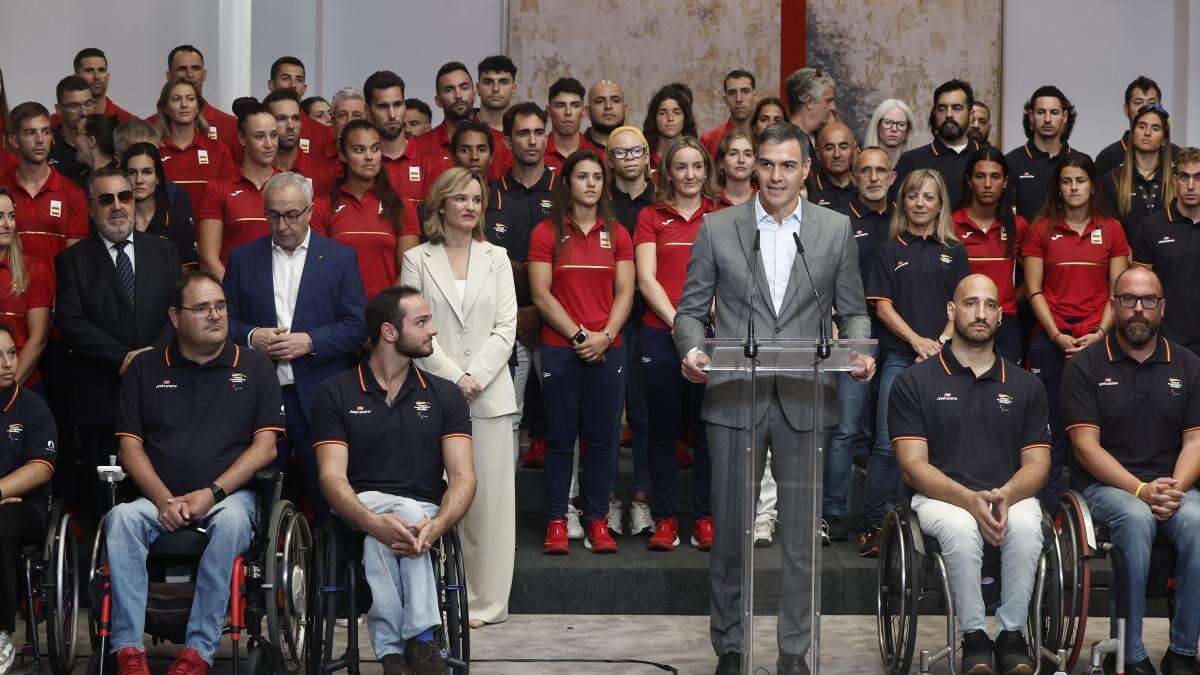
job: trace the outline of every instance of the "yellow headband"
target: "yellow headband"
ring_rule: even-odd
[[[642,145],[648,148],[648,143],[641,129],[635,126],[629,125],[625,125],[617,128],[608,134],[610,139],[623,132],[631,132],[637,137]]]

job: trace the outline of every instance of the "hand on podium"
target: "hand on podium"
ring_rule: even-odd
[[[864,355],[856,351],[852,351],[849,362],[853,367],[850,373],[853,379],[860,382],[865,382],[870,380],[874,376],[876,365],[873,357]]]

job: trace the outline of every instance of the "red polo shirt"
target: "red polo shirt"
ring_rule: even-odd
[[[268,235],[270,230],[266,220],[263,198],[259,188],[238,169],[235,177],[229,177],[211,182],[206,189],[204,197],[196,211],[196,221],[211,219],[222,222],[222,239],[220,251],[220,262],[225,265],[230,249]]]
[[[201,115],[209,125],[208,138],[223,143],[231,154],[235,152],[241,152],[241,146],[238,136],[236,117],[217,109],[210,104],[201,111]],[[153,125],[159,116],[155,114],[145,120]]]
[[[299,154],[314,154],[319,157],[324,155],[326,149],[332,142],[332,129],[313,120],[301,112],[301,120],[300,135],[298,143]],[[244,156],[244,147],[236,135],[236,116],[234,130],[235,135],[233,144],[230,146],[231,154],[235,164],[240,165]]]
[[[31,195],[17,182],[15,172],[8,174],[2,181],[12,196],[16,213],[16,226],[26,258],[36,258],[46,265],[52,278],[54,273],[54,256],[66,248],[68,239],[85,239],[89,233],[89,215],[86,197],[80,188],[51,166],[50,175],[37,194]]]
[[[313,182],[314,194],[319,195],[328,194],[335,177],[332,172],[330,165],[321,157],[312,153],[299,150],[290,170],[308,178]]]
[[[717,205],[704,198],[700,208],[689,218],[685,218],[672,206],[665,204],[655,204],[643,209],[639,214],[632,245],[655,244],[656,264],[655,277],[666,293],[672,306],[677,306],[687,277],[687,267],[691,257],[692,246],[705,214],[718,209]],[[643,318],[645,325],[665,329],[671,328],[647,305]]]
[[[407,152],[420,160],[423,173],[424,187],[426,191],[441,173],[455,165],[450,143],[451,136],[444,121],[421,136],[410,139]],[[512,154],[505,145],[502,132],[489,128],[493,141],[492,158],[487,178],[489,182],[502,178],[512,166]],[[428,195],[423,191],[420,196],[423,200]]]
[[[555,256],[556,246],[553,223],[549,218],[537,224],[532,234],[527,262],[541,262],[552,264],[552,279],[551,292],[574,322],[583,325],[587,331],[601,331],[608,323],[615,295],[614,288],[618,261],[633,261],[633,247],[628,232],[617,221],[612,221],[607,229],[598,223],[585,236],[577,225],[569,222],[561,251]],[[570,346],[570,336],[562,336],[547,321],[541,329],[544,345]],[[621,344],[621,338],[617,333],[613,347]]]
[[[1008,244],[1008,233],[997,219],[986,233],[969,217],[965,207],[954,212],[952,217],[956,233],[966,248],[972,273],[986,275],[996,284],[1003,313],[1010,316],[1016,316],[1015,289],[1015,272],[1020,253],[1028,233],[1029,225],[1020,215],[1015,216],[1016,235],[1009,256],[1005,257],[1005,249]]]
[[[17,168],[19,161],[16,155],[0,146],[0,180],[2,180]],[[0,127],[0,134],[3,134],[3,129]]]
[[[93,113],[116,117],[119,123],[133,119],[137,119],[136,116],[119,106],[109,96],[105,110],[94,110]],[[50,123],[52,128],[56,129],[61,126],[62,122],[61,115],[55,111],[50,117]]]
[[[715,159],[717,149],[723,137],[734,128],[731,117],[723,124],[705,131],[700,136],[700,142],[708,151],[710,155]]]
[[[390,183],[395,191],[407,202],[411,203],[414,208],[424,199],[429,178],[426,170],[423,166],[421,158],[415,154],[412,138],[404,151],[398,158],[383,157],[384,167],[388,173]],[[335,176],[341,176],[344,170],[339,157]]]
[[[1042,289],[1059,331],[1078,337],[1094,331],[1100,324],[1109,293],[1108,273],[1110,259],[1129,255],[1131,251],[1121,226],[1116,219],[1094,215],[1081,236],[1063,222],[1056,223],[1048,230],[1045,218],[1033,224],[1022,250],[1022,256],[1043,259],[1044,269]]]
[[[404,199],[403,227],[399,234],[383,216],[381,202],[376,196],[373,188],[368,188],[361,201],[343,186],[337,204],[331,208],[331,201],[328,194],[321,194],[314,203],[311,227],[317,234],[328,237],[355,249],[366,296],[368,300],[382,290],[395,284],[398,278],[398,244],[400,235],[421,236],[415,205]]]
[[[232,159],[228,147],[209,137],[196,133],[191,144],[184,148],[177,147],[168,137],[163,137],[161,145],[161,154],[164,170],[168,179],[184,188],[196,209],[203,203],[207,184],[240,174],[239,169]]]
[[[12,337],[18,351],[23,348],[28,338],[26,315],[30,310],[41,308],[52,308],[54,303],[54,280],[51,271],[38,259],[25,255],[23,260],[27,278],[26,290],[20,294],[12,291],[12,279],[11,270],[8,259],[0,261],[0,316],[13,331]],[[25,386],[31,386],[41,379],[36,369],[27,380]]]
[[[557,148],[553,134],[550,134],[547,143],[544,160],[547,167],[556,173],[560,170],[568,155],[565,155]],[[597,153],[603,159],[605,154],[603,150],[587,139],[584,134],[578,133],[579,143],[577,147],[578,150],[587,149]],[[493,159],[493,168],[496,162]]]

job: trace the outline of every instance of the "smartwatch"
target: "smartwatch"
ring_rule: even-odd
[[[219,503],[227,497],[225,490],[220,486],[214,482],[215,483],[210,483],[208,487],[213,494],[214,500],[215,503]]]

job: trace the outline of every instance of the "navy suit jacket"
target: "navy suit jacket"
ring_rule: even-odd
[[[366,299],[358,268],[356,252],[348,247],[312,232],[298,291],[295,311],[290,331],[308,333],[314,342],[315,355],[306,355],[291,361],[297,393],[307,420],[317,388],[327,378],[354,366],[356,350],[367,340],[365,316]],[[249,333],[257,327],[277,327],[272,270],[271,238],[267,236],[234,248],[230,252],[223,283],[227,300],[231,305],[229,320],[230,338],[237,344],[246,345]]]

